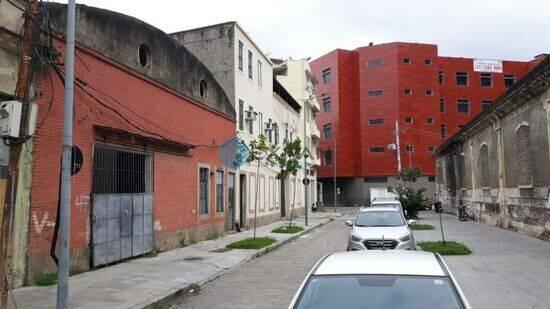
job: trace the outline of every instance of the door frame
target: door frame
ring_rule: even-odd
[[[227,230],[233,230],[235,229],[236,217],[236,208],[235,210],[236,204],[236,175],[237,175],[233,170],[232,172],[231,170],[227,172],[227,181],[226,179],[227,187],[227,199],[226,220],[226,224]],[[233,197],[232,201],[231,201],[229,191],[230,190],[229,181],[230,177],[233,177]],[[233,204],[231,216],[229,216],[229,206],[231,202]]]
[[[247,174],[245,173],[239,173],[239,223],[241,228],[244,229],[246,224],[247,198],[246,200],[247,194]]]

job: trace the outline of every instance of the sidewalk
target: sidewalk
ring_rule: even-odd
[[[190,246],[161,253],[157,256],[149,258],[145,257],[135,259],[112,266],[70,277],[70,308],[137,308],[150,307],[169,301],[179,293],[188,289],[189,285],[196,283],[200,285],[214,279],[228,271],[237,267],[266,252],[266,248],[258,250],[225,250],[226,244],[253,236],[253,230],[247,230],[242,232],[221,237],[215,240],[205,241]],[[257,228],[257,237],[268,236],[276,238],[277,242],[268,247],[267,252],[280,246],[312,230],[325,224],[341,214],[332,212],[310,214],[308,227],[304,227],[304,217],[295,220],[296,224],[305,228],[303,232],[296,234],[274,234],[270,231],[282,225],[287,221],[280,221]],[[14,290],[14,295],[18,308],[55,308],[56,302],[56,285],[45,287],[26,287]],[[10,298],[10,307],[15,308]]]
[[[464,242],[473,252],[470,256],[444,256],[445,260],[470,302],[473,308],[495,309],[538,308],[549,308],[550,300],[550,242],[545,241],[518,233],[482,223],[472,221],[460,222],[455,215],[442,214],[445,239]],[[420,213],[420,224],[432,224],[436,230],[426,231],[414,231],[414,235],[417,242],[431,240],[441,240],[441,233],[438,216],[432,211]]]

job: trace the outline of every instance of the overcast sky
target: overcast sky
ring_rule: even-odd
[[[382,1],[362,0],[200,0],[77,0],[77,3],[99,7],[123,13],[143,20],[168,33],[233,20],[239,22],[265,53],[272,57],[318,57],[336,48],[353,49],[371,42],[380,43],[399,41],[438,44],[440,55],[509,60],[529,60],[537,54],[550,52],[550,0],[388,0]]]

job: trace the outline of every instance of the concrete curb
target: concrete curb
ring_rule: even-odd
[[[301,232],[294,234],[288,238],[277,242],[264,248],[260,249],[253,253],[235,266],[230,268],[226,268],[207,278],[199,282],[194,282],[201,286],[217,278],[234,269],[238,268],[256,258],[264,255],[306,234],[323,226],[339,217],[343,216],[343,213],[338,216],[329,218],[327,221],[319,223],[309,229],[301,231]],[[190,286],[194,283],[190,283],[190,284],[169,290],[155,297],[149,299],[141,303],[131,307],[132,308],[141,308],[148,309],[167,308],[170,302],[181,296],[187,294],[191,290]]]

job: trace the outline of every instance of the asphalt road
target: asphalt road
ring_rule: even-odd
[[[225,309],[238,308],[259,308],[266,309],[275,308],[279,309],[287,307],[302,281],[317,261],[323,256],[328,253],[340,251],[345,251],[348,229],[344,224],[344,220],[352,216],[351,212],[340,218],[329,223],[262,257],[256,259],[244,265],[201,287],[200,292],[182,297],[173,302],[171,308],[221,308]]]

